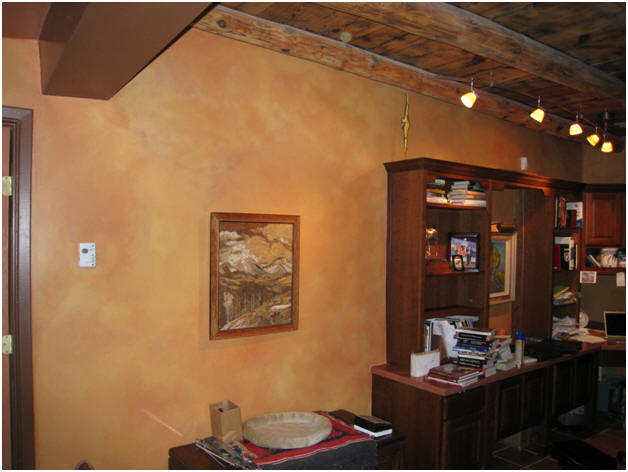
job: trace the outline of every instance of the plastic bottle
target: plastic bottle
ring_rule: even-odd
[[[518,368],[522,368],[524,361],[525,339],[525,335],[522,331],[516,330],[515,349],[515,366]]]

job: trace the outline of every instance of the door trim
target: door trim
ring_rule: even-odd
[[[34,438],[33,390],[31,315],[30,251],[31,211],[31,177],[33,110],[3,106],[3,126],[11,127],[11,142],[13,186],[12,232],[13,244],[11,249],[9,272],[10,276],[9,285],[10,294],[9,319],[10,328],[14,337],[14,353],[11,357],[11,369],[14,379],[11,398],[12,460],[14,469],[35,469]]]

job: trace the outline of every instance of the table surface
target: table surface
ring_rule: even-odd
[[[198,448],[193,443],[180,446],[174,447],[169,450],[169,469],[193,469],[197,470],[208,469],[223,469],[224,467],[209,455]],[[377,444],[378,450],[400,446],[405,441],[405,437],[394,430],[393,434],[378,438],[374,438]],[[328,412],[332,415],[340,419],[350,425],[354,425],[355,414],[343,409]]]

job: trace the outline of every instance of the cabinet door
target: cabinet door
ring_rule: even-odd
[[[545,419],[546,399],[546,370],[542,369],[525,375],[523,381],[522,404],[522,429],[541,423]]]
[[[597,365],[595,355],[588,355],[575,359],[575,371],[574,406],[579,406],[585,404],[590,401],[593,395],[596,383]]]
[[[574,362],[572,361],[559,363],[553,366],[553,378],[552,413],[553,416],[557,416],[570,410],[574,407],[573,390],[572,386],[574,371]]]
[[[505,380],[499,385],[499,394],[498,429],[497,434],[499,439],[506,437],[519,431],[520,430],[521,408],[521,379],[519,375]]]
[[[445,421],[443,427],[443,459],[442,464],[444,469],[481,469],[481,457],[483,434],[481,411],[453,420]]]
[[[623,237],[623,210],[625,193],[607,192],[586,192],[584,200],[585,210],[584,216],[585,222],[585,244],[604,245],[623,245],[622,241]]]

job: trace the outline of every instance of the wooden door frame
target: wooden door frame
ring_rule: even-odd
[[[14,353],[11,357],[11,372],[13,379],[11,390],[11,401],[12,461],[14,469],[35,469],[34,438],[33,386],[31,322],[30,254],[31,208],[31,175],[33,110],[3,106],[3,126],[11,127],[11,173],[13,180],[12,234],[13,243],[9,257],[9,291],[9,322],[10,330],[14,337]]]

